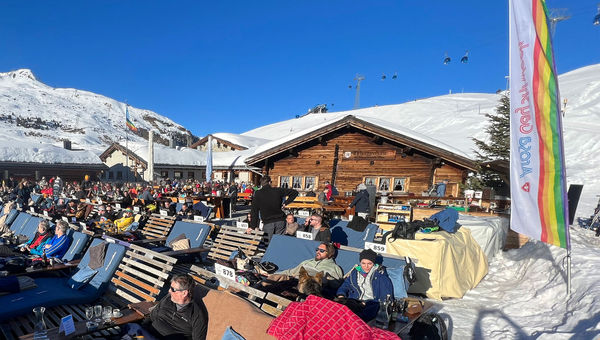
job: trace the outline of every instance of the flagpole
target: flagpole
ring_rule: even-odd
[[[127,125],[127,118],[128,105],[126,101],[126,184],[129,180],[129,157],[128,138],[128,134],[129,128]]]

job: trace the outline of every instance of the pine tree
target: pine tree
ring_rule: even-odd
[[[488,134],[489,140],[480,140],[472,138],[479,150],[476,153],[478,162],[484,162],[494,160],[509,160],[510,144],[510,99],[506,94],[501,97],[499,104],[494,113],[486,113],[485,116],[489,121],[489,125],[485,128],[485,132]]]
[[[480,189],[483,187],[490,187],[494,188],[498,191],[505,191],[500,188],[506,188],[509,183],[505,180],[497,173],[484,166],[483,163],[496,160],[504,161],[508,162],[510,155],[510,99],[507,92],[507,94],[502,95],[494,113],[488,113],[484,115],[488,119],[489,125],[484,129],[488,136],[485,140],[481,140],[474,138],[472,139],[479,150],[474,151],[477,156],[476,160],[479,166],[479,172],[477,178],[471,178],[469,185],[476,189]]]

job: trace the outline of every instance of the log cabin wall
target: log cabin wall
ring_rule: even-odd
[[[292,187],[292,177],[316,177],[316,190],[323,190],[325,181],[331,181],[335,156],[336,145],[339,146],[335,185],[341,193],[355,190],[356,186],[364,181],[365,177],[371,177],[378,181],[382,178],[390,178],[390,187],[394,186],[394,178],[404,178],[406,188],[403,192],[419,194],[429,189],[432,179],[448,179],[452,182],[457,182],[464,177],[464,169],[447,164],[439,165],[433,156],[420,153],[397,143],[384,140],[378,137],[352,127],[346,127],[329,134],[320,138],[316,138],[296,148],[284,152],[263,162],[263,168],[271,177],[275,186],[280,186],[280,176],[288,177],[290,187]],[[302,190],[306,189],[304,181]]]

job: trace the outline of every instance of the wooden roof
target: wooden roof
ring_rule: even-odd
[[[411,137],[389,130],[384,127],[364,121],[352,115],[348,115],[342,119],[334,122],[319,129],[310,132],[249,157],[245,160],[248,165],[253,165],[268,158],[298,146],[316,138],[322,137],[327,134],[346,127],[353,127],[372,134],[410,147],[414,149],[434,156],[471,170],[477,170],[476,162],[468,158]]]
[[[216,137],[210,134],[194,143],[189,147],[194,148],[196,148],[201,145],[207,143],[209,135],[210,136],[212,136],[213,140],[215,140],[220,143],[228,146],[236,150],[245,150],[248,148],[243,146],[235,144],[226,140]]]

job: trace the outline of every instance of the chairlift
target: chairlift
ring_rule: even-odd
[[[381,79],[382,81],[386,79],[387,78],[385,74],[382,74]]]
[[[397,79],[398,76],[396,71],[392,77],[392,79]]]
[[[451,58],[448,55],[446,51],[445,56],[443,62],[444,65],[446,65],[450,63],[451,62]]]
[[[598,14],[594,17],[593,24],[597,26],[598,25],[600,25],[600,13]]]
[[[468,58],[469,60],[468,54],[469,56],[469,51],[467,50],[465,54],[461,59],[460,61],[465,64],[468,63]]]
[[[348,85],[348,88],[351,89],[352,89],[353,86],[352,85]]]

